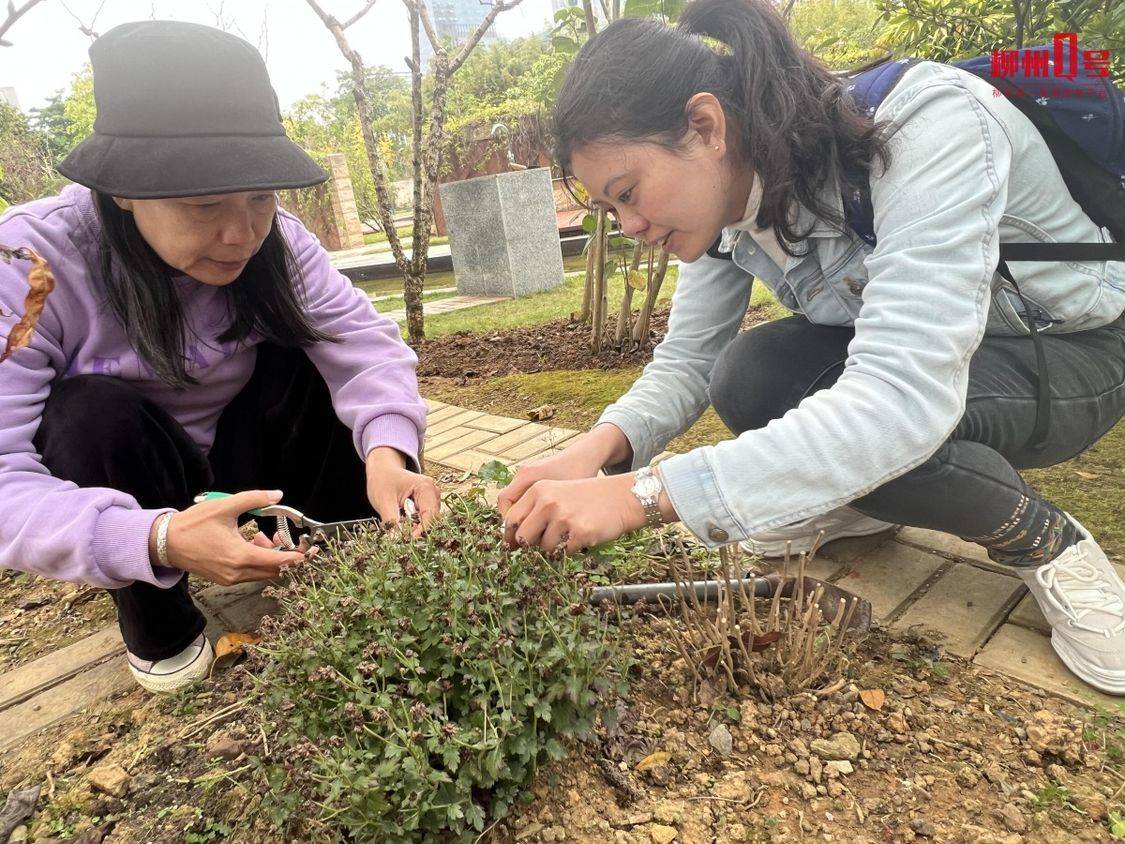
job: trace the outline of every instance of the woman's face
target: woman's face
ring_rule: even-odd
[[[207,285],[224,286],[236,280],[250,259],[260,248],[271,229],[277,208],[277,193],[259,191],[175,198],[145,200],[114,198],[119,207],[132,212],[138,229],[151,247],[168,265]]]
[[[572,172],[587,190],[594,205],[614,212],[624,234],[664,248],[686,263],[696,260],[711,247],[723,227],[739,220],[744,212],[753,176],[749,168],[731,163],[723,111],[711,94],[699,94],[692,101],[689,133],[679,149],[673,150],[661,144],[645,142],[609,141],[591,143],[574,151],[571,157]]]

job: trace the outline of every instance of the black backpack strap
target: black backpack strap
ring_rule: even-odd
[[[1045,445],[1050,427],[1050,388],[1047,361],[1042,337],[1038,330],[1036,316],[1020,290],[1006,262],[1001,260],[998,267],[999,274],[1011,284],[1024,307],[1025,319],[1034,346],[1036,358],[1037,394],[1036,421],[1025,447],[1033,451],[1038,451]]]
[[[732,253],[720,251],[720,246],[722,238],[721,234],[707,251],[706,254],[713,258],[723,260],[732,260]]]
[[[1125,243],[1064,243],[1021,242],[1017,243],[1001,243],[1000,248],[1000,257],[1002,261],[1125,261]]]

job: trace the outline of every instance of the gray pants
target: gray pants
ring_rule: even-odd
[[[1084,332],[1043,336],[1048,363],[1051,402],[1050,427],[1046,443],[1036,451],[1025,447],[1036,419],[1037,383],[1034,347],[1029,337],[986,337],[971,361],[965,415],[948,440],[925,462],[850,504],[854,509],[879,520],[948,532],[988,546],[1010,544],[1015,532],[1041,522],[1045,502],[1020,476],[1017,469],[1049,466],[1074,457],[1101,438],[1125,414],[1125,324],[1120,320],[1114,325]],[[832,385],[842,372],[854,329],[813,325],[798,315],[755,327],[735,338],[722,353],[712,374],[711,395],[716,412],[734,434],[764,426],[797,405],[804,397]]]

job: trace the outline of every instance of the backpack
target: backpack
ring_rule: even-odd
[[[1054,44],[996,53],[950,63],[990,83],[1031,121],[1043,137],[1073,198],[1096,224],[1109,230],[1117,243],[1001,243],[997,272],[1011,284],[1022,303],[1037,362],[1038,395],[1036,421],[1026,447],[1036,451],[1044,446],[1049,429],[1050,393],[1046,359],[1037,322],[1051,323],[1042,313],[1034,313],[1010,271],[1006,261],[1125,260],[1125,96],[1093,62],[1080,61],[1076,37],[1056,36]],[[860,111],[871,117],[905,72],[921,59],[902,59],[880,63],[853,74],[847,88]],[[846,224],[871,246],[876,245],[869,183],[865,173],[849,173],[842,194]]]

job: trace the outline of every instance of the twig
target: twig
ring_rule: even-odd
[[[11,46],[11,42],[6,40],[4,36],[20,17],[25,14],[43,0],[28,0],[22,7],[15,7],[13,2],[9,2],[7,18],[0,25],[0,47],[4,47]]]
[[[637,802],[644,798],[644,793],[635,787],[616,767],[610,759],[603,757],[599,757],[598,766],[608,784],[621,796],[631,803]]]

